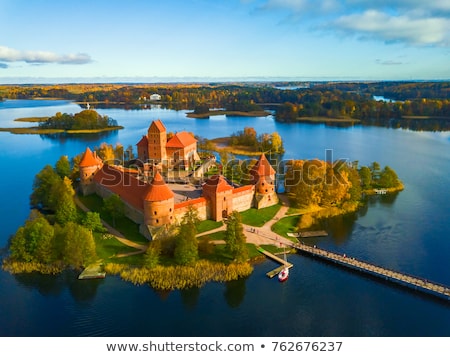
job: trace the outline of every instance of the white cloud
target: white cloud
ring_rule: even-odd
[[[7,62],[24,62],[34,64],[45,64],[49,63],[66,64],[86,64],[92,62],[91,57],[87,54],[80,53],[76,54],[66,54],[60,55],[52,52],[42,51],[22,51],[3,46],[0,46],[0,61]]]
[[[375,10],[368,10],[361,14],[344,15],[334,22],[335,27],[349,33],[356,34],[363,38],[380,39],[387,42],[404,42],[416,45],[444,45],[447,43],[450,26],[450,20],[442,17],[419,18],[408,15],[392,16],[386,13]]]
[[[309,28],[316,31],[345,33],[363,39],[383,41],[387,43],[403,43],[418,46],[450,46],[450,0],[342,0],[265,0],[261,9],[270,10],[281,9],[289,13],[290,19],[310,25]]]

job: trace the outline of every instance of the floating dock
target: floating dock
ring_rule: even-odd
[[[260,247],[257,247],[257,250],[271,259],[281,264],[282,265],[278,267],[273,270],[265,274],[270,278],[272,278],[275,276],[285,267],[289,268],[293,267],[293,264],[288,262],[273,254],[267,251]]]
[[[328,234],[326,231],[322,230],[321,231],[317,231],[299,232],[298,234],[298,238],[302,238],[317,237],[321,237],[328,236]]]
[[[79,280],[96,279],[101,279],[105,278],[106,274],[106,273],[103,269],[101,263],[95,263],[88,266],[82,271],[78,277]]]

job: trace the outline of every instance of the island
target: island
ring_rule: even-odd
[[[40,123],[37,127],[4,128],[0,128],[0,131],[7,131],[14,134],[57,134],[61,133],[70,134],[84,134],[97,133],[107,131],[113,131],[123,129],[123,127],[118,125],[116,121],[106,116],[102,116],[92,109],[87,109],[75,114],[60,113],[60,111],[51,117],[41,117],[19,118],[15,119],[15,121],[22,122]]]
[[[235,280],[251,275],[253,264],[268,255],[284,253],[296,239],[295,235],[316,224],[320,219],[357,210],[363,205],[365,196],[375,194],[389,194],[403,189],[403,185],[392,168],[375,163],[360,167],[357,162],[308,160],[291,160],[282,166],[263,153],[256,159],[231,161],[218,163],[210,153],[198,151],[197,140],[192,134],[184,131],[169,136],[162,120],[152,121],[147,132],[137,144],[137,157],[128,150],[125,158],[123,146],[103,144],[99,147],[86,150],[70,160],[64,155],[53,165],[47,165],[36,175],[30,200],[32,208],[29,218],[10,239],[7,256],[3,261],[2,268],[14,274],[32,272],[56,274],[66,269],[74,269],[80,272],[80,278],[101,278],[108,274],[118,275],[123,279],[139,285],[148,284],[159,291],[199,287],[210,281],[222,282]],[[238,140],[259,137],[252,127],[231,136]],[[285,193],[277,192],[276,172],[282,169],[285,173],[282,184],[287,188]]]

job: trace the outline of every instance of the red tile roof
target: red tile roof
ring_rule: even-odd
[[[94,181],[103,186],[112,192],[118,195],[126,202],[138,210],[143,211],[143,199],[150,185],[140,180],[128,173],[107,165],[105,165],[94,175]]]
[[[165,132],[166,130],[166,129],[161,120],[158,119],[158,120],[152,122],[150,126],[150,128],[155,127],[156,127],[156,129],[160,132]]]
[[[171,198],[174,198],[174,194],[164,181],[162,177],[158,171],[157,171],[151,183],[148,188],[144,198],[147,201],[153,202],[158,201],[162,201],[167,200]]]
[[[89,147],[87,147],[85,152],[79,164],[79,167],[85,167],[101,165],[102,164],[102,160],[98,157],[97,157],[96,153],[91,151]]]
[[[203,185],[203,191],[212,192],[222,192],[230,190],[234,190],[232,186],[228,184],[224,177],[221,175],[212,175]]]
[[[253,167],[249,172],[253,174],[253,176],[255,172],[259,177],[264,176],[268,176],[273,175],[276,173],[263,153],[260,157],[257,163]]]
[[[248,185],[239,187],[233,189],[233,194],[247,191],[252,191],[254,187],[253,185]]]
[[[184,148],[188,146],[197,142],[197,140],[189,133],[185,131],[177,133],[167,142],[166,147],[175,148]]]
[[[177,203],[174,205],[174,209],[179,209],[184,207],[188,207],[192,205],[196,205],[201,203],[205,203],[206,201],[207,200],[203,197],[199,197],[199,198],[189,200]]]
[[[140,141],[135,145],[140,146],[148,147],[148,138],[147,136],[143,136]]]

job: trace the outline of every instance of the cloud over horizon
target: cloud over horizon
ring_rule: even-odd
[[[4,46],[0,46],[0,61],[5,62],[23,62],[31,64],[48,64],[52,63],[57,64],[72,64],[79,65],[91,63],[92,61],[91,57],[87,54],[82,53],[74,54],[64,54],[62,55],[51,52],[45,51],[22,51],[11,48]],[[7,66],[1,68],[6,68]]]
[[[278,10],[288,12],[288,19],[310,24],[315,31],[343,33],[361,40],[374,40],[389,43],[402,43],[412,46],[440,46],[445,47],[450,46],[450,0],[430,0],[425,2],[421,0],[340,0],[265,0],[259,9],[269,11]]]

